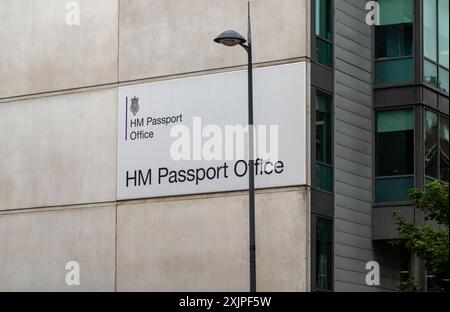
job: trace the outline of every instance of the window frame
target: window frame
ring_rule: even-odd
[[[421,1],[422,11],[422,21],[423,45],[422,49],[423,59],[427,59],[429,61],[433,63],[437,63],[431,59],[425,56],[425,0]],[[435,20],[435,24],[436,36],[435,41],[436,47],[435,45],[436,53],[436,60],[439,60],[439,47],[438,40],[439,34],[438,36],[439,31],[438,26],[439,26],[437,18],[438,6],[437,8],[438,2],[438,0],[432,0],[435,2],[436,16],[434,16]]]
[[[331,19],[330,23],[331,31],[330,29],[331,36],[331,40],[324,38],[321,36],[317,35],[316,28],[316,16],[317,0],[311,0],[311,5],[312,3],[311,10],[312,27],[311,50],[311,59],[316,65],[324,67],[324,68],[333,70],[335,67],[335,61],[334,34],[335,25],[334,24],[334,11],[335,5],[334,0],[329,0],[331,6],[330,19]],[[317,58],[317,38],[331,45],[331,67],[328,66],[319,62]]]
[[[447,123],[448,123],[450,127],[450,120],[449,116],[442,114],[438,113],[438,146],[439,150],[438,157],[438,166],[439,172],[438,170],[439,181],[447,185],[450,183],[450,178],[449,176],[449,181],[446,181],[442,180],[441,175],[441,127],[441,120],[442,118],[447,119]]]
[[[417,29],[416,31],[417,23],[417,10],[415,5],[416,1],[412,0],[412,11],[413,21],[411,22],[412,26],[412,40],[411,44],[412,46],[411,55],[408,56],[388,57],[376,59],[376,44],[377,46],[376,38],[376,32],[378,25],[373,26],[372,42],[373,50],[372,48],[373,66],[372,70],[373,72],[373,83],[375,89],[380,88],[388,88],[392,87],[410,85],[415,83],[417,74],[415,68],[416,61],[417,57],[416,48],[415,50],[416,41]],[[376,68],[378,63],[390,61],[401,60],[402,59],[412,59],[412,69],[411,67],[412,74],[411,79],[407,81],[401,82],[395,82],[377,84],[377,73]]]
[[[334,194],[335,186],[334,158],[335,154],[334,143],[334,132],[335,128],[334,121],[334,94],[330,92],[320,88],[316,87],[312,87],[311,90],[312,109],[311,120],[312,131],[311,134],[311,146],[313,149],[313,156],[315,156],[311,158],[312,167],[311,168],[311,185],[314,190],[328,194]],[[316,147],[315,141],[316,135],[316,112],[317,94],[321,93],[329,96],[331,100],[330,102],[331,128],[331,164],[325,163],[317,160]],[[318,187],[316,179],[316,164],[318,164],[331,168],[331,191],[326,190]]]
[[[443,89],[439,88],[440,78],[440,69],[446,70],[450,76],[450,69],[445,67],[445,66],[440,64],[439,40],[439,0],[433,0],[436,4],[436,14],[435,18],[436,34],[436,61],[433,60],[425,56],[425,52],[424,31],[425,33],[424,25],[425,25],[423,20],[425,17],[423,13],[425,6],[425,1],[421,1],[422,19],[421,23],[422,27],[421,32],[422,30],[422,58],[421,62],[422,68],[422,82],[427,86],[438,92],[448,96],[450,92],[445,92]],[[437,86],[430,84],[425,81],[425,61],[432,63],[436,68]]]
[[[334,252],[335,248],[334,241],[335,237],[334,233],[334,229],[335,225],[334,218],[320,214],[313,213],[311,216],[311,229],[313,234],[311,241],[311,290],[315,292],[333,292],[335,288],[334,285],[335,281],[334,276]],[[317,240],[317,219],[324,219],[330,221],[331,225],[331,232],[330,230],[331,236],[330,238],[331,242],[331,269],[330,276],[331,282],[330,289],[325,289],[317,288],[317,282],[316,278],[317,274],[316,260],[317,254],[317,250],[316,246]]]
[[[373,75],[373,81],[374,89],[383,88],[388,88],[400,86],[405,86],[414,84],[416,80],[417,75],[416,70],[416,63],[417,57],[416,46],[417,38],[416,40],[417,32],[417,16],[416,1],[412,0],[413,20],[411,23],[412,29],[411,55],[405,56],[401,56],[386,58],[388,57],[377,59],[376,56],[376,47],[377,43],[375,39],[376,37],[376,27],[379,25],[374,25],[373,29],[372,38],[372,51],[373,65],[372,69]],[[377,63],[391,61],[401,60],[402,59],[412,59],[412,69],[411,67],[412,76],[410,81],[385,83],[377,84],[377,73],[376,69],[377,67]]]
[[[380,109],[375,109],[373,118],[374,126],[373,139],[374,145],[373,168],[373,183],[372,202],[375,207],[393,206],[409,204],[413,201],[409,199],[402,201],[393,201],[377,202],[376,199],[376,184],[377,180],[382,179],[386,179],[408,177],[413,177],[413,187],[417,187],[417,169],[416,165],[417,157],[416,153],[417,145],[417,141],[416,137],[418,132],[417,118],[418,110],[415,105],[406,105],[404,106],[387,107]],[[414,169],[412,174],[393,175],[387,176],[377,176],[377,169],[376,165],[377,159],[377,148],[378,148],[376,140],[377,132],[377,113],[383,111],[405,110],[403,109],[412,109],[413,113],[413,167]]]
[[[438,111],[428,108],[430,107],[424,107],[423,121],[422,119],[423,125],[423,132],[424,138],[422,143],[423,145],[424,158],[423,160],[424,172],[423,176],[424,180],[423,182],[425,186],[427,183],[427,179],[431,181],[438,181],[444,184],[449,184],[449,182],[441,180],[441,162],[440,158],[441,144],[441,139],[440,126],[442,117],[448,119],[450,124],[449,116]],[[438,148],[437,159],[437,178],[426,175],[425,166],[425,135],[426,135],[425,131],[426,113],[427,111],[432,113],[436,115],[437,119],[437,144]]]
[[[426,179],[435,180],[439,180],[440,178],[440,153],[439,155],[440,149],[440,130],[439,126],[440,121],[439,118],[439,114],[432,110],[426,107],[424,108],[423,121],[423,132],[424,138],[423,143],[424,147],[423,149],[424,155],[423,159],[424,163],[423,162],[424,170],[424,182]],[[437,123],[436,128],[437,126],[436,132],[437,130],[437,149],[438,147],[437,154],[437,177],[432,177],[428,175],[427,176],[426,167],[426,145],[425,147],[427,134],[426,131],[426,119],[427,111],[436,115]]]

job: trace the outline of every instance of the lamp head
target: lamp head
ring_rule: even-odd
[[[246,39],[241,35],[235,31],[231,30],[227,30],[222,33],[214,39],[214,42],[222,44],[230,47],[235,46],[239,44],[243,44],[246,43]]]

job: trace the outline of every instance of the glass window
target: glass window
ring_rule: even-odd
[[[391,202],[404,201],[408,200],[408,190],[414,186],[414,110],[409,108],[407,109],[386,110],[377,112],[376,125],[376,168],[375,198],[376,202]]]
[[[413,42],[413,25],[412,25],[414,13],[413,4],[413,0],[379,0],[380,8],[380,25],[375,27],[375,56],[376,60],[375,67],[375,84],[384,84],[403,83],[412,81],[414,77],[412,52]]]
[[[409,177],[391,178],[377,178],[375,185],[376,192],[375,193],[375,200],[377,203],[392,202],[401,202],[408,201],[409,199],[408,191],[414,187],[414,176],[407,176]]]
[[[439,63],[444,66],[448,69],[449,67],[449,0],[439,0],[438,2],[439,8],[438,12],[439,16],[438,15],[439,27]]]
[[[449,93],[449,22],[449,0],[424,0],[424,15],[423,22],[424,44],[424,54],[425,58],[424,63],[424,82],[438,88],[444,92]]]
[[[401,23],[406,23],[413,22],[414,11],[413,8],[413,0],[379,0],[380,10],[380,25],[385,25]]]
[[[425,137],[425,183],[435,180],[440,180],[449,183],[449,119],[443,116],[438,116],[438,114],[430,111],[425,111],[424,123]]]
[[[333,179],[332,168],[331,166],[318,163],[316,163],[316,172],[315,176],[316,180],[316,187],[322,190],[330,192],[333,192]]]
[[[331,113],[332,101],[332,97],[322,92],[318,91],[316,95],[316,122],[315,120],[316,135],[316,186],[321,189],[327,191],[332,192],[332,182],[333,178],[332,169],[332,159],[333,155],[332,150],[332,117]]]
[[[449,93],[449,71],[441,67],[439,69],[439,89],[447,93]]]
[[[315,261],[316,267],[316,289],[321,290],[332,290],[332,232],[332,221],[324,218],[317,217],[316,222],[316,257]]]
[[[316,58],[317,62],[321,64],[331,68],[332,66],[332,51],[333,51],[331,43],[321,39],[321,38],[317,37],[316,40]]]
[[[434,178],[438,178],[438,116],[434,113],[426,110],[425,115],[425,122],[424,126],[425,130],[425,175]]]
[[[332,33],[331,20],[331,6],[332,2],[329,0],[316,0],[316,35],[328,40],[332,39],[331,31]]]
[[[316,55],[316,61],[319,63],[328,67],[332,67],[333,48],[332,41],[332,0],[316,0]]]
[[[436,21],[437,11],[437,5],[436,0],[424,0],[424,34],[424,56],[434,61],[437,61],[437,25]]]
[[[399,59],[383,61],[376,61],[375,65],[376,77],[376,84],[380,84],[401,83],[409,82],[413,80],[413,58],[407,58],[403,59]]]
[[[332,133],[331,110],[331,104],[332,100],[331,96],[321,92],[317,92],[316,109],[316,160],[327,164],[331,164],[332,155],[332,151],[331,147],[332,143]]]
[[[377,157],[376,166],[377,176],[386,176],[410,174],[414,174],[413,153],[413,142],[414,136],[413,132],[414,126],[413,109],[402,109],[400,110],[395,110],[381,111],[377,113],[377,131],[376,135],[377,151]]]
[[[437,65],[429,61],[425,60],[424,61],[424,82],[433,86],[437,87],[438,85],[437,69]]]
[[[376,28],[376,59],[385,58],[389,58],[405,56],[411,56],[412,54],[413,28],[411,23],[407,24],[400,24],[380,26]]]
[[[449,182],[449,119],[442,116],[440,118],[440,174],[440,178],[442,181]]]
[[[406,109],[385,110],[377,112],[377,132],[388,132],[395,131],[412,130],[414,127],[413,110],[411,107]]]

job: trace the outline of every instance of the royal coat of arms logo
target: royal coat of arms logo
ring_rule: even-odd
[[[137,112],[138,113],[140,107],[139,106],[139,98],[135,96],[131,99],[131,104],[130,109],[134,116],[135,116]]]

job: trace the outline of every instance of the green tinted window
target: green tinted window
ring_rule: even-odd
[[[414,12],[413,8],[414,0],[379,0],[380,8],[380,25],[384,25],[402,23],[406,23],[413,22],[414,18]]]
[[[441,67],[439,69],[439,81],[438,85],[441,90],[447,93],[449,93],[449,71]]]
[[[424,8],[424,20],[423,24],[424,30],[424,56],[432,60],[437,61],[437,25],[436,21],[437,11],[437,5],[436,0],[424,0],[423,4]]]
[[[376,60],[375,69],[375,84],[390,84],[411,82],[414,78],[413,71],[413,60],[412,56],[413,38],[414,0],[380,0],[380,23],[375,29],[375,56]]]
[[[449,119],[443,116],[438,116],[438,114],[430,111],[425,111],[424,123],[425,137],[424,147],[425,153],[425,182],[427,183],[431,180],[440,180],[444,182],[449,182]]]
[[[425,115],[424,125],[425,135],[425,174],[430,177],[438,178],[438,118],[437,114],[426,110]]]
[[[449,119],[441,116],[439,124],[440,124],[439,138],[440,142],[440,178],[442,181],[449,182]]]
[[[333,253],[332,250],[332,230],[332,221],[324,218],[317,217],[316,222],[316,242],[315,251],[316,257],[315,261],[316,267],[316,289],[321,290],[332,290],[332,269],[333,271],[332,262]]]
[[[405,56],[411,56],[412,54],[413,30],[412,23],[406,24],[397,24],[393,25],[377,26],[375,31],[376,41],[376,59],[385,58],[389,58]]]
[[[332,40],[331,14],[331,10],[332,0],[316,0],[316,35],[328,40]]]
[[[414,130],[414,113],[413,109],[407,109],[389,110],[381,111],[377,112],[377,122],[376,129],[377,133],[388,132],[404,131],[409,130]]]
[[[413,58],[405,58],[403,59],[398,59],[382,61],[376,61],[375,65],[376,77],[376,84],[382,84],[403,83],[412,81],[414,76],[413,73]]]
[[[425,60],[424,61],[424,82],[435,87],[439,86],[438,85],[437,66],[437,65],[429,61]]]
[[[376,184],[375,197],[377,203],[404,201],[408,200],[408,191],[414,183],[414,109],[402,109],[379,111],[376,116],[376,152],[375,158]]]
[[[316,0],[316,23],[315,27],[316,37],[316,54],[315,52],[316,61],[321,64],[328,67],[332,67],[333,61],[333,46],[332,42],[333,38],[332,31],[332,0]]]
[[[315,140],[316,146],[315,150],[316,152],[316,187],[326,191],[332,192],[333,188],[333,180],[332,159],[333,155],[332,148],[332,105],[332,97],[324,93],[318,91],[316,94],[315,115],[316,115],[315,128],[316,136]]]
[[[318,91],[316,102],[316,160],[327,164],[331,164],[332,154],[332,131],[331,110],[332,97],[328,95]]]
[[[424,54],[424,74],[423,81],[428,84],[441,90],[447,93],[449,92],[449,77],[448,73],[449,63],[449,0],[424,0],[423,5],[424,14],[423,18]]]
[[[316,163],[316,187],[322,190],[330,192],[333,192],[333,180],[332,167],[327,165]]]
[[[375,200],[377,203],[394,202],[399,202],[408,201],[409,197],[408,193],[410,189],[414,187],[414,179],[413,175],[408,177],[390,178],[380,178],[376,179],[376,183],[375,187],[376,189],[375,196]]]
[[[438,9],[439,14],[438,18],[439,24],[439,63],[449,69],[449,0],[438,0],[439,11]]]
[[[332,45],[331,43],[321,39],[318,36],[316,39],[316,59],[319,63],[328,67],[332,67],[332,60],[333,52]]]

